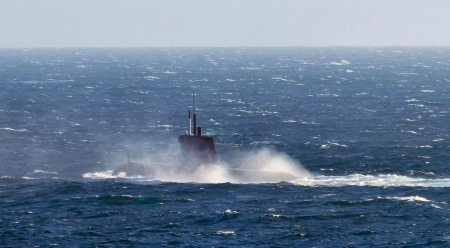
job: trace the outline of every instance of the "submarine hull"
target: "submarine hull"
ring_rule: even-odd
[[[132,162],[128,162],[120,165],[117,169],[113,171],[112,175],[122,175],[128,177],[148,177],[154,179],[172,181],[185,181],[190,178],[195,181],[196,170],[199,166],[193,167],[189,167],[177,165],[150,163]],[[283,172],[275,172],[252,170],[241,169],[222,167],[223,171],[226,180],[222,182],[245,183],[269,183],[286,181],[290,181],[298,178],[289,173]],[[212,165],[202,165],[204,169],[214,165]]]
[[[153,164],[136,162],[132,162],[128,153],[127,163],[120,165],[117,169],[113,171],[113,175],[121,175],[122,173],[128,176],[138,176],[153,177],[156,179],[176,180],[180,178],[184,179],[189,178],[195,179],[198,169],[202,170],[214,167],[217,163],[217,159],[214,138],[210,136],[206,136],[202,135],[202,127],[197,126],[197,116],[195,112],[195,94],[193,94],[193,104],[194,108],[193,119],[193,131],[192,128],[191,113],[189,109],[188,121],[188,132],[184,135],[178,136],[179,149],[179,153],[174,165],[164,164]],[[289,181],[296,177],[288,173],[240,169],[225,167],[220,167],[224,179],[233,182],[272,182]]]

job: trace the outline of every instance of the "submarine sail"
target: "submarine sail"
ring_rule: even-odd
[[[145,176],[153,177],[158,180],[158,175],[162,175],[170,180],[175,180],[179,177],[194,172],[199,168],[219,165],[213,136],[203,135],[202,127],[197,125],[197,115],[195,107],[195,94],[193,94],[193,106],[192,117],[190,109],[188,112],[188,129],[185,134],[178,137],[179,151],[172,164],[152,163],[135,162],[131,160],[129,152],[127,156],[127,162],[121,165],[113,171],[113,175],[118,175],[124,173],[127,177],[132,176]],[[290,173],[282,172],[272,172],[261,170],[254,170],[234,168],[223,166],[223,173],[229,176],[230,181],[235,182],[257,183],[258,182],[277,182],[291,180],[297,178]]]

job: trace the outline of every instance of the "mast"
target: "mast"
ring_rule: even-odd
[[[196,136],[197,132],[196,117],[195,101],[195,97],[196,95],[197,94],[193,93],[193,135]]]
[[[191,110],[189,110],[188,115],[189,115],[188,118],[188,123],[189,121],[188,126],[188,131],[189,129],[188,134],[189,136],[192,135],[192,127],[191,114]]]

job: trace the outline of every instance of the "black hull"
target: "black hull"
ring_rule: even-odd
[[[178,180],[186,181],[186,178],[192,178],[195,182],[195,176],[190,176],[195,174],[197,167],[186,167],[167,164],[149,164],[138,162],[128,162],[121,165],[115,170],[113,171],[113,175],[119,175],[123,172],[126,177],[136,177],[140,176],[145,177],[149,177],[153,179],[172,181],[180,181]],[[222,182],[241,183],[272,183],[286,181],[290,181],[298,178],[289,173],[283,172],[274,172],[254,170],[240,169],[222,167],[224,175],[228,180]],[[164,174],[164,178],[158,178],[158,174],[162,172]],[[208,168],[207,165],[202,168]]]

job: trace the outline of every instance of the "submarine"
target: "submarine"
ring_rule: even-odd
[[[218,164],[217,155],[213,136],[203,135],[201,126],[197,126],[197,116],[195,108],[195,94],[193,94],[193,115],[189,109],[188,114],[188,130],[185,134],[178,136],[179,151],[172,164],[160,163],[149,163],[132,161],[129,151],[127,155],[127,161],[119,166],[113,171],[112,175],[119,176],[134,177],[138,176],[147,177],[152,177],[157,180],[159,179],[168,180],[177,180],[184,175],[194,174],[197,169],[207,169]],[[277,172],[260,170],[246,169],[222,166],[220,171],[227,178],[227,182],[256,183],[265,183],[286,181],[293,180],[297,177],[287,172]]]

